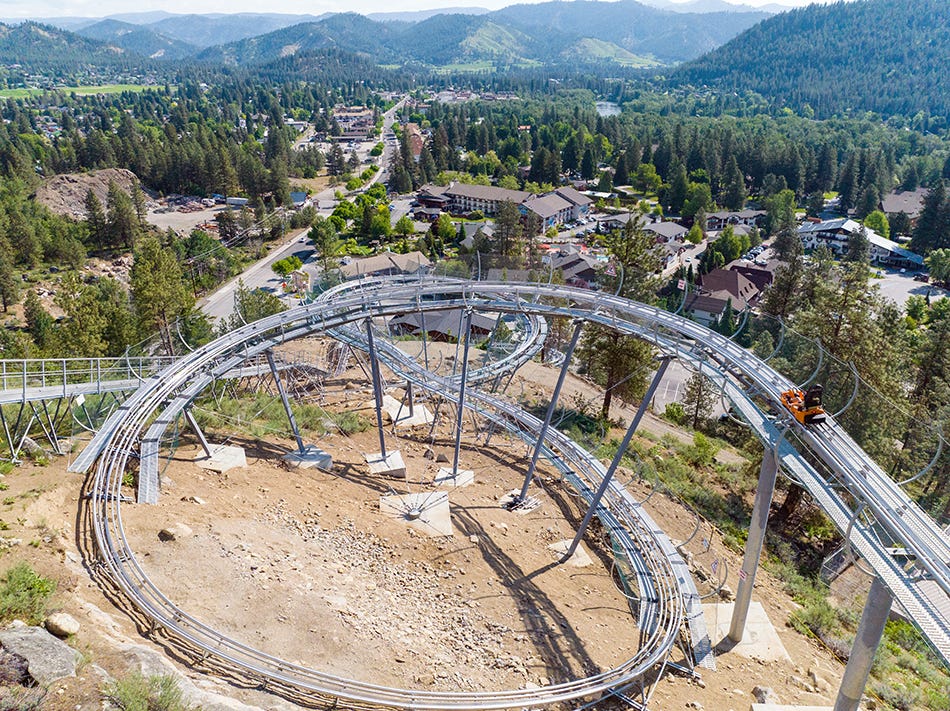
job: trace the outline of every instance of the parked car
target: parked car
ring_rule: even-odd
[[[923,273],[919,273],[914,275],[913,279],[920,282],[929,283],[930,279],[929,275]]]

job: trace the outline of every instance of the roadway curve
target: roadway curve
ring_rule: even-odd
[[[838,481],[827,481],[787,439],[770,410],[780,412],[779,393],[791,384],[756,356],[708,329],[659,309],[611,296],[558,286],[501,283],[387,279],[376,282],[379,288],[340,294],[329,303],[317,302],[247,325],[191,353],[161,373],[149,378],[109,420],[72,467],[81,472],[97,459],[90,500],[93,527],[103,566],[136,607],[167,633],[250,676],[307,694],[333,696],[371,705],[419,709],[478,709],[542,706],[623,687],[664,664],[685,618],[683,581],[669,540],[645,515],[640,506],[618,485],[610,490],[610,510],[623,521],[629,545],[622,547],[632,570],[644,565],[655,582],[656,599],[645,624],[644,644],[636,655],[616,668],[591,677],[537,689],[468,694],[397,689],[345,679],[280,660],[228,638],[179,609],[148,579],[126,542],[122,527],[120,490],[123,471],[152,415],[172,400],[186,405],[197,381],[221,376],[248,358],[294,338],[327,332],[373,317],[389,317],[405,313],[467,307],[487,311],[582,318],[644,339],[713,377],[766,446],[776,447],[782,469],[802,483],[843,532],[853,518],[852,498],[860,499],[873,511],[879,524],[916,556],[927,576],[904,570],[871,528],[858,521],[850,530],[852,545],[871,565],[945,660],[950,656],[950,621],[939,609],[948,600],[950,548],[935,525],[831,419],[821,430],[797,429],[801,440],[832,469]],[[545,443],[584,488],[595,488],[604,474],[583,449],[552,429]],[[514,407],[472,390],[472,406],[519,435],[531,437],[541,423]],[[455,391],[448,382],[431,374],[406,373],[452,400]],[[932,583],[925,592],[919,582]],[[756,400],[745,392],[754,388]]]

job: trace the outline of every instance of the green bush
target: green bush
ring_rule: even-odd
[[[686,419],[686,414],[682,404],[675,402],[669,402],[664,409],[663,417],[671,422],[678,425],[682,425]]]
[[[838,631],[838,617],[835,610],[824,598],[813,602],[802,608],[793,612],[790,618],[790,622],[793,628],[802,633],[810,632],[821,639],[831,636]]]
[[[104,693],[121,711],[185,711],[188,707],[183,701],[182,692],[174,678],[166,675],[146,677],[136,671],[109,684]]]
[[[45,616],[49,600],[56,588],[55,581],[41,577],[26,562],[21,562],[8,569],[0,580],[0,619],[6,620],[19,619],[31,624],[39,624]]]

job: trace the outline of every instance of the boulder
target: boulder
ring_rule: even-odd
[[[76,651],[41,627],[29,626],[20,621],[15,621],[9,626],[0,631],[0,643],[7,652],[18,655],[26,660],[29,674],[39,685],[46,686],[62,678],[74,676],[79,655]]]
[[[159,539],[164,542],[180,540],[192,536],[193,532],[191,528],[182,523],[177,523],[173,525],[162,529],[158,535]]]
[[[770,704],[777,705],[781,703],[781,702],[778,696],[771,687],[757,686],[753,688],[752,693],[757,702],[761,704]]]
[[[49,632],[58,637],[67,637],[78,633],[80,629],[80,623],[72,616],[64,612],[57,612],[48,616],[44,621],[44,625]]]

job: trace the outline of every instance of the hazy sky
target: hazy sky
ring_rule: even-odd
[[[9,18],[79,16],[100,17],[113,14],[159,10],[183,14],[217,12],[229,13],[246,12],[269,12],[303,14],[355,11],[362,13],[418,10],[442,7],[480,7],[494,9],[522,2],[535,2],[540,0],[440,0],[408,0],[395,4],[388,0],[354,0],[348,3],[340,3],[333,0],[276,0],[264,4],[257,0],[204,0],[199,3],[192,0],[140,0],[133,2],[126,0],[7,0],[0,0],[0,17]],[[773,3],[789,6],[807,5],[817,0],[744,0],[743,4],[758,6]],[[726,0],[738,4],[740,0]]]

